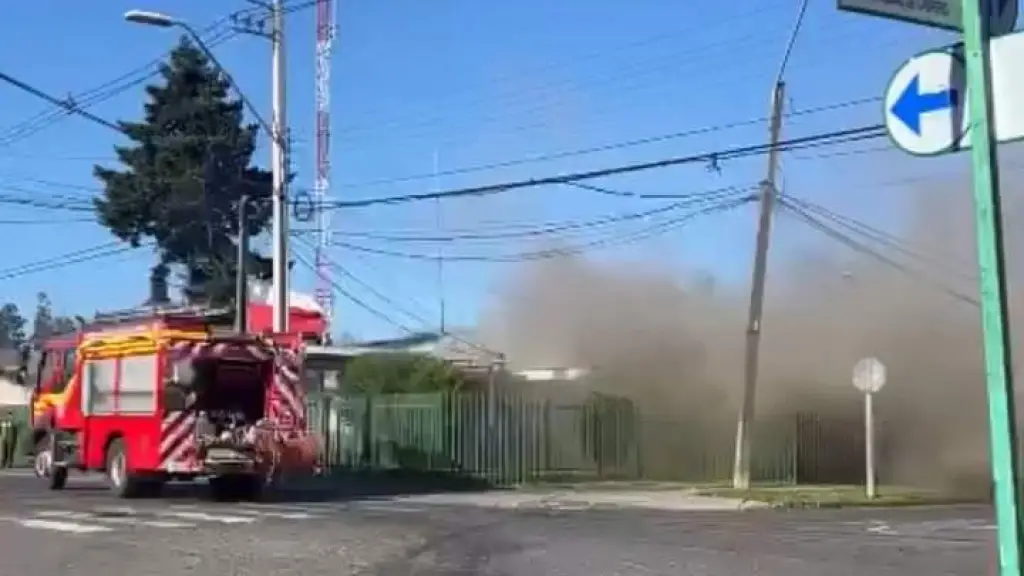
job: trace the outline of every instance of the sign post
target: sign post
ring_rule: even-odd
[[[866,499],[874,499],[876,495],[876,470],[875,457],[876,453],[873,399],[874,395],[885,386],[887,377],[885,364],[873,356],[859,360],[855,365],[853,371],[853,385],[864,394],[865,459],[866,489]]]
[[[993,121],[992,68],[990,58],[990,39],[992,31],[982,9],[981,0],[963,0],[963,30],[967,88],[970,99],[968,114],[973,133],[972,148],[974,210],[980,278],[980,293],[989,419],[991,463],[994,482],[1000,570],[1001,576],[1019,576],[1021,572],[1021,530],[1019,513],[1018,458],[1016,451],[1016,416],[1010,350],[999,181],[996,130]],[[1015,97],[1024,99],[1024,92],[1018,92]]]
[[[1021,576],[1022,549],[1015,402],[1009,336],[997,148],[996,144],[1024,138],[1024,40],[1024,33],[1011,34],[1018,16],[1018,0],[837,0],[839,9],[942,28],[961,30],[964,45],[936,50],[910,60],[897,73],[886,94],[885,124],[896,146],[920,156],[972,149],[974,214],[980,276],[980,294],[991,456],[1001,576]]]

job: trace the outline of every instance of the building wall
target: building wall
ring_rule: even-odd
[[[0,377],[0,406],[27,406],[29,402],[30,390],[17,384],[8,378],[4,377]]]

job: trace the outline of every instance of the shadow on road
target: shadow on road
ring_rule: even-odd
[[[368,500],[405,495],[417,495],[456,492],[468,492],[489,490],[495,487],[485,480],[454,474],[403,470],[379,471],[342,470],[316,477],[292,478],[287,480],[269,495],[267,499],[279,502],[314,502]]]

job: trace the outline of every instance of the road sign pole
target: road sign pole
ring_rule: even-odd
[[[867,499],[874,499],[876,494],[875,441],[873,398],[873,393],[869,392],[864,394],[864,415],[865,437],[865,462],[866,484],[866,495]]]
[[[970,124],[972,132],[973,191],[980,277],[980,292],[989,418],[991,460],[998,531],[998,545],[1001,576],[1021,576],[1021,525],[1019,517],[1019,488],[1017,480],[1017,464],[1014,395],[1008,324],[998,166],[995,134],[991,120],[992,112],[991,75],[989,49],[990,32],[988,19],[982,10],[982,0],[963,0],[964,47]]]

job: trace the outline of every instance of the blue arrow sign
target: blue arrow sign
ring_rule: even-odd
[[[939,92],[921,93],[919,75],[915,75],[890,109],[890,113],[897,118],[919,137],[921,133],[921,119],[924,114],[950,109],[956,107],[958,100],[958,90],[950,88]]]

